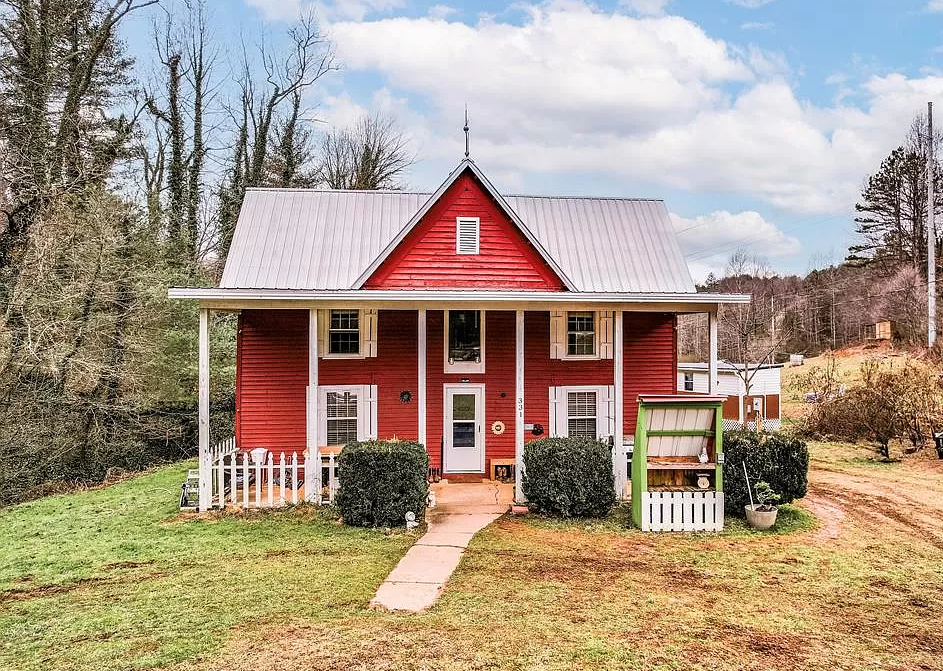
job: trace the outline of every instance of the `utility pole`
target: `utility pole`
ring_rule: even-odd
[[[936,239],[935,228],[934,181],[935,172],[934,143],[932,109],[933,103],[928,101],[927,188],[927,273],[928,295],[928,346],[933,347],[936,340],[936,299],[935,246]]]

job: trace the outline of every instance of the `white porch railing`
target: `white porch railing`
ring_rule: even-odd
[[[722,492],[684,492],[662,491],[643,491],[642,496],[642,510],[641,527],[643,531],[719,531],[723,530],[724,514],[724,496]]]
[[[338,490],[336,459],[334,454],[324,455],[323,459],[311,459],[306,454],[297,452],[281,452],[277,454],[269,451],[255,457],[250,452],[235,450],[233,441],[231,449],[218,451],[212,458],[209,475],[212,489],[210,507],[221,508],[232,506],[244,509],[255,508],[273,508],[301,502],[333,503]]]

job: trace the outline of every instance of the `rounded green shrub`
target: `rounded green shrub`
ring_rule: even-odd
[[[522,488],[530,508],[535,511],[568,517],[601,517],[608,514],[615,502],[613,466],[611,448],[605,443],[596,440],[572,438],[541,438],[525,445],[523,457],[524,465]]]
[[[794,436],[782,432],[767,434],[749,431],[725,432],[724,439],[724,495],[727,514],[744,517],[744,506],[750,503],[744,476],[743,465],[745,461],[751,483],[763,481],[769,484],[772,489],[781,495],[781,503],[789,503],[796,499],[804,497],[807,489],[809,456],[806,444]]]
[[[413,441],[364,441],[347,444],[337,459],[339,490],[335,501],[345,523],[354,527],[404,526],[406,512],[414,512],[417,520],[422,520],[425,511],[428,492],[428,455],[423,445]]]

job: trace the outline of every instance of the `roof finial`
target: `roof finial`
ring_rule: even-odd
[[[468,116],[467,103],[465,106],[465,123],[463,128],[465,135],[465,157],[468,158],[470,154],[469,147],[469,131]]]

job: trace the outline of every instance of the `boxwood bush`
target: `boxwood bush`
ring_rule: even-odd
[[[807,445],[798,438],[782,432],[767,434],[749,431],[725,432],[723,445],[725,458],[724,479],[725,509],[729,515],[744,517],[744,506],[750,503],[744,477],[743,463],[746,463],[751,482],[766,481],[782,498],[780,503],[789,503],[806,495],[809,458]]]
[[[615,502],[614,481],[611,448],[606,444],[596,440],[572,438],[541,438],[525,445],[523,457],[524,465],[522,488],[531,510],[567,517],[603,517],[610,511]]]
[[[405,525],[405,514],[410,511],[414,512],[417,520],[422,520],[425,511],[428,492],[428,455],[423,445],[413,441],[380,441],[351,442],[344,447],[337,460],[339,489],[335,500],[345,524],[366,527]]]

